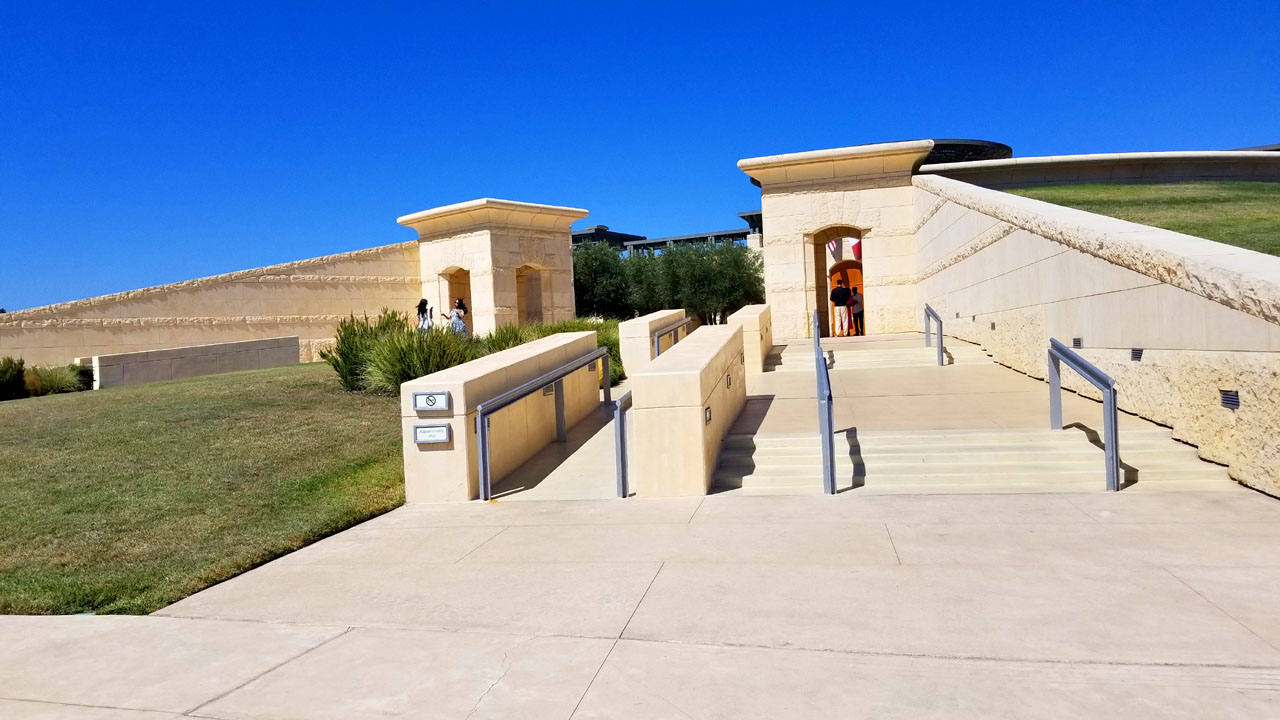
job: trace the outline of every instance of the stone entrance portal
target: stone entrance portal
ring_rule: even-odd
[[[829,275],[833,262],[825,243],[838,238],[857,236],[862,238],[866,333],[910,332],[917,328],[917,312],[914,195],[910,177],[932,149],[933,141],[923,140],[859,146],[748,159],[737,164],[762,187],[763,255],[767,301],[772,311],[775,337],[788,340],[812,336],[811,315],[817,310],[825,332],[830,332]]]
[[[574,299],[570,224],[588,214],[582,209],[491,199],[479,199],[400,217],[397,222],[418,231],[423,294],[447,315],[456,297],[462,297],[469,307],[468,326],[473,333],[488,334],[500,326],[539,321],[552,322],[574,318]]]

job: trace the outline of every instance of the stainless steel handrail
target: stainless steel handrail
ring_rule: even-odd
[[[944,366],[943,327],[943,322],[941,317],[927,302],[924,306],[925,346],[930,348],[930,329],[931,319],[936,321],[938,342],[937,343],[937,361],[939,366]]]
[[[694,322],[694,318],[685,318],[650,334],[653,345],[653,358],[658,357],[661,351],[660,343],[660,339],[669,334],[673,334],[672,345],[676,344],[680,339],[678,334],[679,330]],[[685,331],[685,337],[688,337],[689,332]]]
[[[613,407],[615,442],[615,461],[617,488],[618,497],[626,499],[630,493],[629,486],[626,417],[626,410],[632,406],[632,391],[627,391],[611,403]]]
[[[1050,347],[1048,351],[1048,369],[1050,388],[1050,417],[1051,429],[1058,430],[1062,429],[1060,362],[1064,362],[1101,391],[1103,398],[1104,445],[1107,491],[1116,491],[1120,490],[1120,474],[1118,444],[1118,413],[1115,380],[1058,340],[1050,337]]]
[[[494,413],[537,391],[553,385],[555,398],[556,430],[556,441],[562,443],[567,441],[567,432],[565,415],[563,378],[599,359],[602,363],[604,402],[611,403],[609,355],[607,348],[598,348],[552,371],[481,403],[476,406],[476,424],[480,499],[487,501],[492,497],[489,427],[488,418]]]
[[[832,396],[829,373],[826,362],[826,358],[821,347],[819,312],[815,310],[813,314],[813,334],[818,406],[818,419],[822,457],[823,477],[823,486],[825,494],[835,494],[834,441]]]

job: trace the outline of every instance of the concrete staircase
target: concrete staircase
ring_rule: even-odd
[[[919,347],[874,349],[854,344],[839,345],[824,349],[830,369],[890,368],[937,366],[936,348],[923,346],[922,341]],[[798,342],[766,356],[764,371],[790,371],[813,372],[815,367],[812,344]],[[989,356],[978,346],[965,343],[956,343],[944,345],[946,364],[972,364],[992,362]]]
[[[1078,430],[1020,430],[888,432],[868,432],[836,435],[836,486],[866,493],[991,492],[1089,492],[1105,490],[1104,451]],[[740,488],[744,494],[789,494],[822,493],[821,449],[817,436],[770,436],[730,435],[725,439],[714,479],[716,488]],[[1174,441],[1166,429],[1121,430],[1120,445],[1125,484],[1136,483],[1133,489],[1228,489],[1234,486],[1223,467],[1199,460],[1196,448]]]

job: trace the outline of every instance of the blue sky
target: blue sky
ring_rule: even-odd
[[[1146,150],[1221,149],[1280,142],[1280,2],[1167,2],[811,3],[358,3],[5,3],[0,6],[0,306],[12,310],[414,238],[393,221],[402,214],[483,196],[578,206],[593,212],[577,226],[600,224],[650,237],[738,227],[736,213],[759,207],[759,194],[734,164],[745,157],[918,137],[975,137],[1009,143],[1017,155]]]

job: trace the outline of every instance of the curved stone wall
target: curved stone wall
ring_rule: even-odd
[[[1040,379],[1045,376],[1048,338],[1081,339],[1081,354],[1116,378],[1121,408],[1173,428],[1174,436],[1198,446],[1203,458],[1228,465],[1237,481],[1280,495],[1280,407],[1272,399],[1280,394],[1280,258],[1193,237],[1016,196],[933,175],[914,176],[919,294],[944,316],[947,334],[984,345],[998,361]],[[1064,385],[1086,396],[1098,397],[1090,384],[1065,371]],[[1221,407],[1219,390],[1238,390],[1241,401],[1237,411]],[[1141,360],[1132,360],[1135,347],[1143,350]]]
[[[1170,182],[1197,180],[1280,181],[1280,152],[1252,151],[1209,151],[1193,152],[1116,153],[1014,158],[982,161],[927,164],[920,167],[919,173],[939,175],[991,189],[1087,183],[1122,184]]]
[[[411,312],[421,294],[418,242],[403,243],[326,256],[25,310],[0,315],[0,356],[22,357],[28,364],[65,364],[78,357],[298,335],[301,362],[315,361],[320,349],[332,343],[336,322],[352,313],[373,315],[385,307]]]

